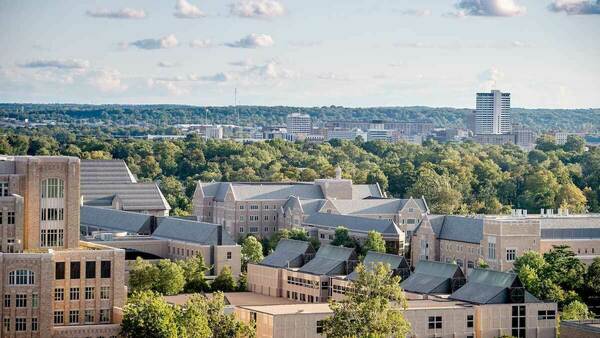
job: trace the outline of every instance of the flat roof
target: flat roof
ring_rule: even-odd
[[[298,302],[289,299],[278,297],[273,297],[251,292],[229,292],[224,294],[227,305],[240,306],[256,306],[279,305],[283,305],[298,304]],[[165,301],[171,304],[182,305],[186,303],[188,299],[197,294],[178,294],[180,295],[168,296],[164,296]],[[211,298],[213,294],[209,293],[210,294],[204,294],[207,298]]]

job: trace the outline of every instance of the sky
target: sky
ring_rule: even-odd
[[[74,0],[0,0],[0,102],[233,105],[236,88],[238,105],[330,106],[338,105],[350,107],[395,106],[474,107],[476,92],[498,89],[512,93],[512,106],[531,108],[600,108],[600,0],[114,0],[96,1]]]

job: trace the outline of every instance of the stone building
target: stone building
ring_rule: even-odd
[[[126,298],[126,289],[123,278],[125,251],[97,244],[79,241],[80,201],[80,160],[72,157],[59,157],[1,156],[0,161],[1,248],[0,257],[0,290],[3,296],[3,305],[0,309],[2,320],[2,337],[117,337],[120,330],[121,310]]]

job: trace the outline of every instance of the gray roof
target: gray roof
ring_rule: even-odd
[[[428,294],[443,293],[450,293],[452,286],[452,278],[464,278],[464,274],[458,265],[446,263],[430,261],[419,261],[413,274],[400,284],[407,291],[411,292]]]
[[[388,264],[392,271],[399,269],[405,269],[410,268],[405,258],[402,256],[392,254],[388,254],[371,251],[368,251],[362,263],[368,271],[376,264],[381,263]],[[350,280],[355,280],[358,276],[358,272],[354,271],[346,277]]]
[[[321,199],[316,199],[302,200],[295,196],[290,196],[287,200],[282,207],[285,210],[289,208],[290,209],[297,207],[297,208],[301,208],[304,215],[309,215],[318,212],[322,206],[327,200]]]
[[[401,233],[401,230],[397,227],[393,221],[354,216],[325,213],[316,213],[307,217],[303,224],[325,227],[336,228],[339,226],[343,226],[352,231],[368,232],[373,230],[383,234],[391,234],[396,235]]]
[[[144,232],[149,233],[152,216],[150,215],[133,212],[121,211],[107,208],[87,206],[80,206],[80,221],[81,225],[89,226],[116,231],[125,231],[129,233],[139,233]]]
[[[331,202],[340,213],[349,215],[356,214],[397,214],[411,199],[376,199],[354,200],[341,200],[331,200]],[[416,198],[415,201],[422,212],[426,211],[421,200]]]
[[[297,271],[318,275],[344,275],[348,273],[347,269],[349,261],[353,261],[356,260],[356,254],[353,248],[349,248],[338,246],[326,245],[322,245],[316,254],[314,258],[304,265]]]
[[[135,179],[127,167],[124,161],[120,160],[83,160],[81,168],[81,193],[84,205],[97,206],[104,206],[108,207],[112,206],[114,198],[118,198],[122,205],[122,209],[128,211],[165,210],[171,210],[170,206],[162,194],[156,183],[136,183]]]
[[[524,287],[515,273],[502,272],[476,268],[470,274],[467,283],[462,287],[450,295],[449,298],[479,304],[497,304],[510,303],[510,295],[509,288],[514,287]],[[530,294],[526,292],[525,297],[525,302],[537,302],[538,300]]]
[[[207,245],[217,245],[218,241],[218,227],[221,226],[217,224],[194,221],[171,217],[157,217],[157,223],[158,227],[151,236],[159,238],[183,241]],[[227,231],[222,230],[222,245],[234,245],[237,243],[232,240]]]
[[[442,239],[477,244],[481,243],[483,236],[483,218],[479,218],[463,216],[456,216],[450,215],[446,216],[442,215],[430,215],[428,219],[434,232],[439,239]],[[416,233],[425,221],[426,221],[424,218],[415,230]]]
[[[541,238],[544,239],[596,239],[600,238],[600,228],[545,228],[547,229],[541,228]]]
[[[352,199],[364,199],[370,197],[380,197],[378,198],[384,197],[378,184],[356,184],[352,186]]]
[[[296,268],[300,266],[304,263],[303,258],[308,253],[314,253],[314,250],[309,242],[287,239],[281,239],[278,244],[275,250],[261,261],[260,265],[284,268],[287,267],[292,268]]]

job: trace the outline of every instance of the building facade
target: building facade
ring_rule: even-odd
[[[287,116],[287,132],[293,135],[304,134],[308,135],[312,133],[312,122],[311,117],[307,114],[296,113],[292,113]]]
[[[511,118],[510,93],[503,93],[498,90],[493,90],[489,93],[477,93],[476,100],[476,127],[475,134],[503,134],[510,133],[512,125]]]
[[[4,156],[0,161],[0,178],[2,214],[0,289],[3,296],[3,305],[0,311],[3,323],[1,337],[117,337],[120,331],[121,309],[127,297],[123,279],[125,251],[104,246],[79,241],[80,159],[69,157],[34,157],[24,156],[10,157]]]

